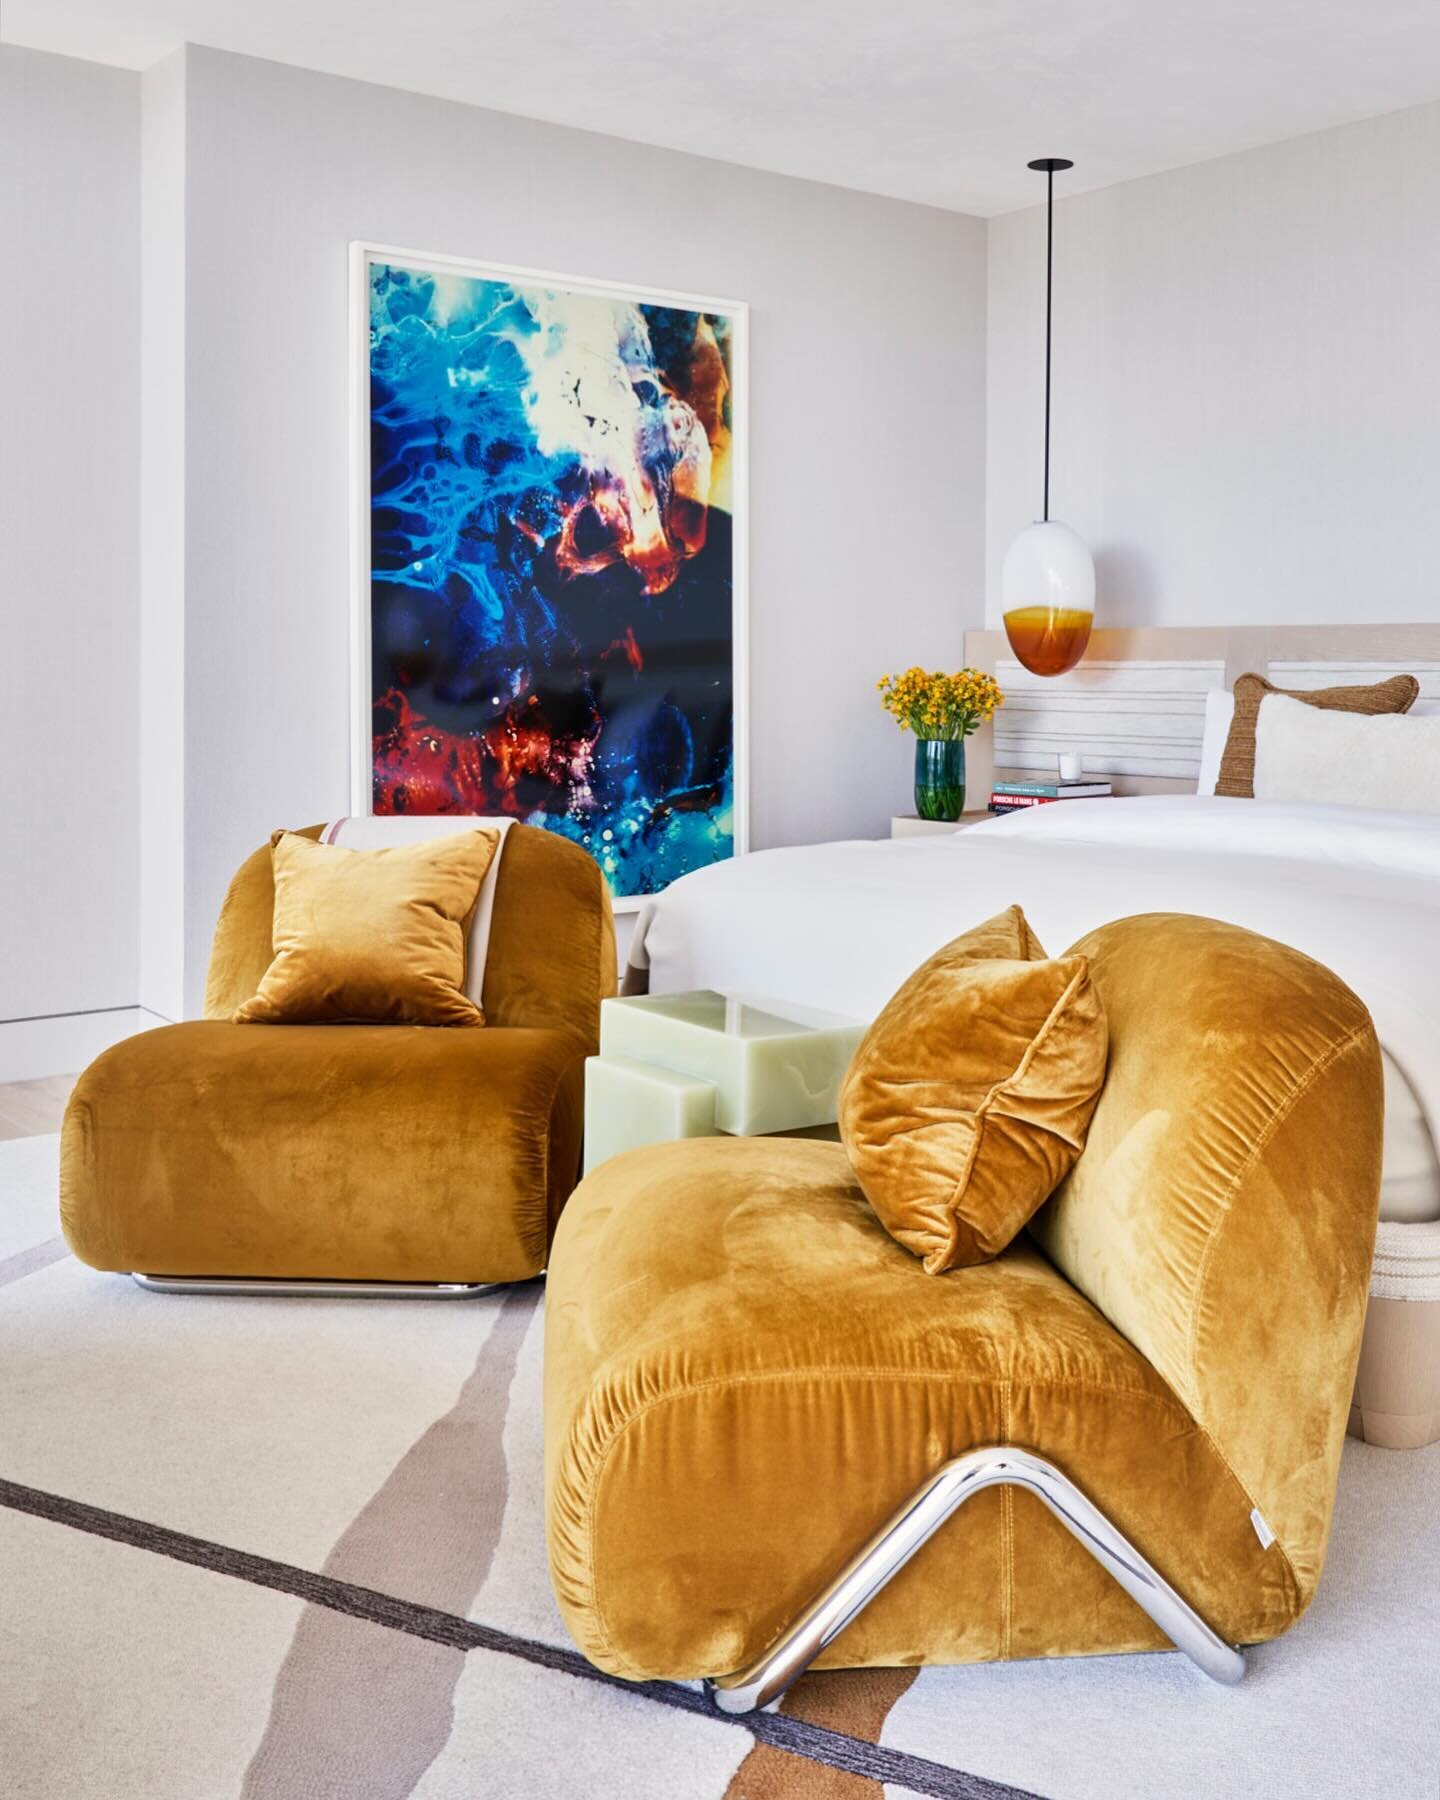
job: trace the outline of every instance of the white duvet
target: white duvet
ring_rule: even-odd
[[[835,843],[757,853],[686,876],[646,909],[637,929],[631,962],[648,960],[651,992],[713,987],[781,998],[869,1019],[922,959],[967,927],[1018,901],[1047,950],[1056,955],[1101,923],[1144,911],[1180,911],[1227,920],[1293,945],[1336,971],[1368,1004],[1387,1055],[1386,1180],[1381,1215],[1395,1220],[1440,1217],[1434,1126],[1440,1115],[1440,816],[1187,795],[1069,802],[991,821],[947,837]]]

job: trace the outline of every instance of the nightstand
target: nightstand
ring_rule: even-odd
[[[935,821],[922,819],[915,815],[892,816],[890,838],[948,835],[985,821],[994,816],[986,810],[966,811],[958,821]]]

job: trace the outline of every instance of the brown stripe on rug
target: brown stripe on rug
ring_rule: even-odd
[[[302,1614],[274,1689],[267,1728],[243,1779],[242,1800],[284,1800],[302,1793],[310,1800],[404,1800],[447,1742],[453,1723],[453,1695],[466,1657],[463,1648],[375,1630],[325,1606],[309,1605]],[[503,1434],[517,1355],[541,1297],[541,1282],[510,1288],[453,1408],[419,1438],[333,1547],[322,1573],[464,1618],[485,1580],[500,1536],[508,1489]]]
[[[879,1668],[817,1672],[803,1676],[784,1697],[779,1708],[784,1714],[864,1742],[878,1744],[888,1713],[919,1674],[917,1668]],[[806,1760],[773,1743],[756,1742],[732,1778],[723,1800],[884,1800],[885,1784],[869,1776]]]
[[[0,1259],[0,1288],[63,1260],[70,1254],[63,1237],[57,1236]]]

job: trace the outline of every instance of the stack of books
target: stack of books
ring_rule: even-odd
[[[1112,788],[1108,781],[1087,775],[1067,779],[1020,775],[1012,778],[996,778],[989,802],[989,811],[993,814],[1001,814],[1058,801],[1111,796]]]

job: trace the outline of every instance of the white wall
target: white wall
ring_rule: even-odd
[[[1053,514],[1076,527],[1097,551],[1099,621],[1116,625],[1434,620],[1440,613],[1440,570],[1434,550],[1440,465],[1440,106],[1428,106],[1057,202]],[[999,623],[999,567],[1012,536],[1039,513],[1042,421],[1044,210],[1037,207],[989,224],[987,593],[989,623]]]
[[[140,522],[141,600],[139,620],[141,718],[138,745],[140,871],[139,990],[145,1006],[175,1021],[184,1014],[184,730],[188,707],[185,673],[185,462],[187,447],[185,404],[186,289],[186,70],[184,53],[176,53],[142,75],[141,196],[141,301]]]
[[[131,72],[0,46],[0,239],[4,262],[3,328],[0,332],[0,668],[3,672],[5,761],[0,803],[0,1080],[70,1066],[113,1028],[102,1020],[62,1027],[53,1017],[135,1006],[137,995],[137,680],[139,309],[139,80]]]
[[[752,303],[752,833],[757,846],[879,832],[909,792],[908,747],[877,707],[874,680],[896,663],[957,660],[965,626],[980,623],[983,570],[984,226],[970,219],[192,46],[186,53],[185,586],[185,992],[196,1007],[214,918],[232,868],[277,825],[317,820],[348,808],[347,242],[356,239],[741,299]]]
[[[878,831],[908,795],[906,745],[875,706],[872,681],[885,667],[953,659],[987,589],[996,622],[1000,557],[1039,499],[1043,211],[977,221],[208,50],[183,51],[142,78],[128,73],[8,47],[0,50],[0,228],[9,270],[0,350],[0,588],[11,756],[1,797],[0,1080],[14,1074],[21,1040],[74,1066],[64,1028],[4,1022],[146,1003],[163,1014],[197,1007],[214,916],[233,865],[276,824],[320,818],[347,805],[346,248],[352,237],[746,299],[752,304],[752,760],[756,846]],[[1113,624],[1434,618],[1440,606],[1431,539],[1440,440],[1440,107],[1426,107],[1080,197],[1058,207],[1054,507],[1098,547],[1102,617]]]

